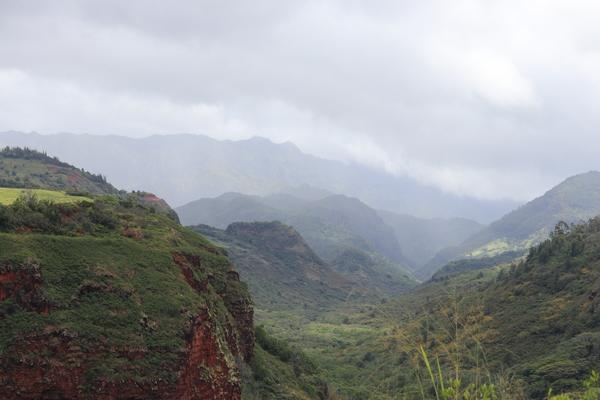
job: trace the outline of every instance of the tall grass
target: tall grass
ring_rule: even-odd
[[[454,340],[448,344],[440,346],[443,352],[436,354],[429,353],[423,344],[418,345],[419,362],[416,368],[417,380],[422,400],[523,400],[527,398],[524,392],[523,383],[506,374],[494,374],[488,367],[483,347],[475,334],[460,320],[460,302],[457,296],[454,294],[449,296],[451,303],[452,315],[448,315]],[[593,370],[590,376],[582,382],[582,390],[576,393],[560,394],[554,394],[549,389],[546,400],[600,400],[600,374]],[[475,351],[470,351],[467,342],[475,343]],[[440,355],[444,355],[448,361],[444,364],[440,360]],[[465,368],[466,361],[475,366],[475,368]]]
[[[432,365],[430,357],[425,349],[421,346],[419,350],[421,357],[429,378],[436,400],[488,400],[517,399],[517,391],[511,391],[506,394],[506,390],[500,390],[492,380],[490,375],[488,374],[487,382],[481,384],[481,379],[475,379],[474,382],[466,384],[462,379],[460,368],[455,369],[454,373],[454,377],[445,377],[438,357],[435,357],[435,371]],[[430,399],[425,395],[426,391],[424,385],[421,387],[422,399]]]
[[[521,383],[507,373],[493,373],[488,366],[486,355],[480,340],[481,336],[477,329],[481,307],[476,304],[465,306],[456,291],[450,291],[445,294],[447,298],[445,311],[441,312],[443,318],[434,322],[437,332],[428,332],[421,337],[421,342],[415,342],[414,335],[405,335],[412,341],[417,354],[414,366],[421,400],[526,400]],[[431,325],[428,321],[425,325],[428,331]]]

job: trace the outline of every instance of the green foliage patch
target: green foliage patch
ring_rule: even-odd
[[[78,196],[59,191],[55,191],[40,189],[29,189],[25,191],[20,188],[0,188],[0,204],[5,206],[13,204],[18,198],[23,196],[24,193],[28,193],[33,195],[38,199],[42,201],[50,201],[54,203],[74,203],[84,201],[91,201],[90,197]]]

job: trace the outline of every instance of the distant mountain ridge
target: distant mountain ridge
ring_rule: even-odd
[[[5,132],[0,134],[0,145],[26,146],[51,153],[66,161],[83,167],[94,172],[102,172],[111,182],[127,190],[140,189],[155,193],[174,205],[181,205],[199,198],[214,197],[231,191],[264,196],[304,185],[358,198],[375,208],[425,217],[449,217],[462,216],[485,222],[493,220],[514,207],[516,203],[511,201],[490,201],[467,198],[446,193],[434,187],[425,186],[410,178],[397,176],[358,164],[349,164],[320,158],[304,153],[291,143],[277,144],[262,138],[235,141],[217,140],[201,135],[178,135],[152,136],[138,139],[116,136],[102,136],[67,134],[41,135],[33,133]]]
[[[279,221],[295,228],[317,256],[350,281],[356,284],[359,289],[367,289],[382,296],[388,296],[400,293],[416,282],[407,272],[410,268],[402,254],[392,229],[385,225],[377,213],[359,200],[339,195],[332,195],[316,200],[303,200],[288,194],[279,194],[263,197],[229,193],[215,198],[198,200],[176,209],[184,225],[192,225],[204,224],[228,230],[238,222],[255,223]]]
[[[250,222],[257,221],[282,221],[296,228],[319,255],[326,261],[342,270],[361,267],[364,274],[379,264],[392,268],[391,262],[383,260],[386,258],[411,270],[418,268],[435,255],[438,250],[447,246],[459,243],[472,233],[481,229],[481,225],[467,219],[421,219],[385,211],[376,211],[359,200],[345,196],[320,193],[322,197],[311,200],[304,200],[289,194],[275,194],[263,197],[245,195],[237,193],[228,193],[215,198],[201,199],[177,208],[177,212],[185,225],[205,224],[223,229],[232,223],[240,221]],[[404,255],[411,254],[412,259]]]
[[[193,230],[225,247],[231,259],[240,272],[241,278],[248,283],[251,292],[259,308],[273,310],[284,310],[303,308],[307,311],[317,311],[346,301],[364,297],[373,300],[408,291],[417,283],[406,275],[390,266],[389,276],[382,276],[376,265],[372,270],[374,261],[365,253],[348,251],[342,257],[359,257],[356,264],[338,261],[332,264],[326,263],[317,256],[296,230],[277,221],[271,222],[240,222],[232,223],[224,230],[204,225],[191,226]],[[369,276],[363,276],[366,272]]]
[[[508,252],[524,253],[528,248],[545,240],[558,222],[577,223],[584,222],[600,214],[600,172],[592,171],[570,177],[541,196],[511,212],[474,235],[459,245],[442,250],[426,265],[418,272],[421,278],[430,276],[447,263],[462,258],[472,258],[493,257]]]
[[[264,198],[239,194],[230,193],[211,199],[201,199],[177,208],[177,213],[185,225],[208,224],[222,229],[235,222],[247,222],[280,220],[296,228],[318,254],[328,262],[332,261],[346,249],[355,248],[368,252],[377,251],[391,260],[408,266],[392,229],[385,225],[377,213],[359,200],[340,195],[333,195],[318,200],[304,201],[289,195],[273,195]]]

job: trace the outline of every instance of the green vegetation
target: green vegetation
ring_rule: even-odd
[[[329,195],[317,200],[305,200],[289,195],[275,195],[264,197],[250,196],[233,193],[228,193],[213,199],[202,199],[177,209],[184,224],[206,224],[219,228],[224,228],[235,222],[250,222],[279,220],[291,226],[302,235],[303,239],[318,256],[322,260],[350,282],[373,295],[384,297],[400,294],[417,283],[406,270],[406,263],[392,229],[386,225],[376,211],[357,200],[343,196]]]
[[[326,382],[319,377],[320,371],[313,361],[306,356],[302,351],[289,345],[284,341],[278,340],[268,335],[266,331],[262,326],[257,326],[256,331],[256,341],[254,357],[250,364],[246,376],[243,398],[247,400],[312,399],[326,400],[332,398],[329,393],[329,388]]]
[[[581,223],[600,214],[600,172],[594,171],[574,176],[569,178],[540,197],[533,200],[493,223],[454,248],[449,248],[442,251],[420,271],[419,276],[426,278],[434,274],[437,270],[451,261],[468,257],[475,258],[493,257],[506,252],[525,252],[532,246],[538,244],[547,239],[555,224],[562,220],[568,223]]]
[[[62,191],[72,194],[94,195],[107,194],[117,194],[118,192],[113,186],[109,184],[103,176],[92,174],[39,152],[25,148],[6,148],[0,150],[0,187],[11,188],[44,189]]]
[[[591,369],[598,368],[598,326],[595,313],[595,293],[600,282],[598,245],[600,241],[600,220],[594,219],[587,224],[571,228],[564,223],[554,230],[551,239],[532,249],[526,260],[519,264],[480,270],[449,277],[428,284],[394,303],[387,311],[395,312],[401,322],[393,336],[402,344],[399,348],[411,349],[417,344],[442,361],[442,368],[453,370],[457,358],[461,358],[461,367],[465,376],[476,374],[485,361],[485,369],[494,376],[504,371],[513,376],[525,392],[525,398],[544,398],[550,388],[555,393],[568,392],[576,389]]]
[[[294,229],[278,222],[257,222],[253,223],[236,223],[229,226],[225,231],[203,225],[191,228],[225,247],[231,259],[240,273],[241,278],[248,284],[257,308],[267,311],[296,311],[302,314],[308,313],[315,314],[350,301],[378,301],[389,298],[389,292],[377,288],[395,285],[394,290],[400,292],[409,290],[415,283],[389,263],[385,264],[386,260],[373,260],[371,255],[346,253],[347,259],[340,260],[331,266],[321,260]],[[376,273],[371,271],[378,266],[388,266],[389,272],[379,280]]]
[[[493,267],[499,265],[513,262],[526,254],[526,252],[516,251],[508,251],[492,257],[474,258],[464,259],[451,262],[442,268],[432,276],[432,280],[438,280],[445,279],[451,276],[459,274],[468,271],[478,270]]]
[[[321,375],[331,386],[330,392],[347,399],[428,399],[446,398],[533,399],[547,399],[549,391],[555,395],[566,393],[574,399],[580,398],[582,384],[591,371],[600,368],[600,324],[598,320],[600,280],[600,218],[579,226],[559,225],[548,240],[533,248],[522,262],[457,273],[426,283],[394,300],[375,304],[344,304],[316,315],[302,315],[296,312],[259,310],[257,317],[273,335],[302,349],[321,368]],[[434,376],[433,381],[425,361],[425,356]]]
[[[239,272],[242,280],[247,283],[257,309],[288,311],[297,310],[302,313],[319,311],[329,306],[345,301],[352,292],[353,287],[345,278],[334,271],[317,256],[294,229],[278,222],[260,222],[255,223],[238,223],[230,225],[225,231],[201,225],[191,228],[226,248],[229,256]]]
[[[116,201],[114,198],[111,202],[101,201],[82,201],[74,204],[71,198],[67,202],[59,203],[49,200],[40,200],[34,192],[25,192],[13,202],[7,206],[0,205],[0,232],[39,233],[70,235],[94,234],[115,229],[118,223],[116,217],[109,209]]]
[[[216,342],[215,349],[233,368],[234,356],[244,350],[241,343],[251,345],[253,340],[251,302],[245,285],[238,280],[224,251],[179,224],[166,203],[155,196],[142,192],[127,194],[116,190],[100,176],[92,175],[40,153],[24,149],[4,149],[0,154],[0,179],[9,189],[0,189],[3,200],[0,209],[0,369],[9,374],[25,364],[44,370],[50,365],[84,369],[85,375],[81,389],[86,391],[107,383],[128,381],[151,385],[161,382],[174,383],[178,379],[194,327],[194,317],[207,314]]]
[[[600,375],[597,371],[592,371],[591,375],[582,382],[583,390],[577,393],[561,394],[556,396],[552,396],[552,391],[549,392],[549,400],[596,400],[600,398]]]
[[[58,204],[27,197],[19,199],[10,206],[2,208],[4,218],[0,220],[0,257],[0,273],[41,274],[42,283],[35,293],[18,291],[16,297],[10,297],[0,304],[0,355],[6,360],[18,352],[23,357],[44,358],[35,348],[28,349],[27,341],[38,332],[50,329],[54,332],[68,332],[81,351],[97,355],[84,359],[90,374],[89,381],[118,379],[149,380],[160,378],[172,382],[180,360],[178,355],[184,346],[189,320],[186,315],[196,315],[204,309],[214,310],[221,336],[235,324],[224,300],[247,297],[245,286],[228,278],[229,262],[223,252],[196,234],[181,227],[169,217],[137,204],[116,198],[99,199],[92,203]],[[210,274],[212,281],[205,293],[199,293],[186,282],[180,268],[173,260],[173,253],[199,256],[202,267],[193,271],[195,278],[201,281]],[[126,355],[130,348],[143,352],[146,356],[129,360]],[[103,348],[121,349],[115,352],[97,351],[101,342]],[[41,307],[52,312],[39,312]]]
[[[225,231],[205,226],[197,226],[192,228],[225,247],[230,257],[240,272],[241,279],[247,282],[256,304],[255,319],[271,335],[277,339],[276,343],[291,343],[292,348],[301,349],[312,362],[320,367],[314,374],[330,384],[329,397],[352,398],[349,394],[368,398],[369,394],[379,393],[380,389],[375,386],[371,388],[362,386],[368,381],[365,372],[378,362],[371,359],[378,344],[378,338],[381,334],[377,325],[371,326],[372,319],[367,315],[381,306],[360,306],[359,303],[374,302],[379,305],[389,297],[379,292],[371,293],[364,290],[364,286],[351,284],[318,258],[298,233],[289,227],[277,222],[264,223],[234,223]],[[344,319],[344,316],[353,316],[364,309],[368,320],[357,323]],[[296,385],[290,376],[277,378],[277,385]],[[265,360],[263,350],[277,348],[263,343],[257,350],[260,359]],[[276,368],[270,369],[271,373],[287,369],[277,364],[284,361],[277,357]],[[355,262],[363,272],[369,266],[358,258]],[[348,355],[353,359],[350,363],[347,359]],[[408,290],[410,282],[403,289]],[[276,354],[283,353],[275,349]]]
[[[38,199],[44,201],[50,201],[56,203],[74,203],[84,201],[91,201],[90,198],[83,196],[78,196],[65,193],[65,192],[40,189],[27,189],[25,192],[23,189],[13,188],[0,188],[0,205],[9,205],[15,202],[24,192],[32,194]]]

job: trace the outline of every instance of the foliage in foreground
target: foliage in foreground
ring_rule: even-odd
[[[564,394],[553,396],[551,389],[548,396],[550,400],[596,400],[600,399],[600,375],[597,371],[592,371],[591,375],[583,381],[583,391],[578,393]]]

